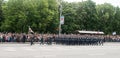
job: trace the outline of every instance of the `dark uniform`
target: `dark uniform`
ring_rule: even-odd
[[[30,40],[31,45],[35,44],[34,43],[34,35],[31,35]]]

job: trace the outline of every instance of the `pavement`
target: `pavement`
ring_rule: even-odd
[[[102,46],[73,46],[57,45],[53,44],[55,45],[42,45],[36,44],[32,46],[29,45],[31,44],[17,44],[19,43],[10,44],[6,43],[8,44],[1,43],[3,44],[0,43],[0,58],[120,58],[120,43],[106,43]]]

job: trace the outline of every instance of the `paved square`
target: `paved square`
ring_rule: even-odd
[[[56,45],[42,45],[36,44],[32,46],[29,45],[31,44],[1,44],[0,42],[0,58],[120,58],[120,43],[105,43],[104,46],[72,46]]]

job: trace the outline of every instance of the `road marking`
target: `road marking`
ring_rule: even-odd
[[[23,48],[23,50],[30,51],[37,51],[35,49],[29,48]]]
[[[41,58],[39,57],[45,58],[56,57],[55,55],[43,55],[39,56],[33,56],[36,58]]]
[[[13,52],[14,52],[17,50],[13,47],[7,47],[3,49],[6,51]]]
[[[14,52],[17,50],[13,50],[9,49],[5,51]]]
[[[96,53],[92,54],[87,54],[90,56],[102,56],[106,54],[104,53]]]

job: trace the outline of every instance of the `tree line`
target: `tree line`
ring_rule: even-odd
[[[62,6],[62,15],[66,16],[65,17],[65,22],[63,26],[62,24],[62,33],[71,33],[75,31],[76,30],[83,30],[98,31],[102,31],[106,33],[107,34],[111,34],[113,32],[117,32],[117,34],[120,34],[120,8],[114,6],[109,3],[107,3],[96,5],[96,3],[91,0],[89,0],[81,2],[75,2],[69,3],[62,0],[27,0],[7,0],[9,1],[0,0],[0,31],[3,32],[15,32],[19,33],[24,32],[28,32],[28,26],[30,26],[33,30],[33,31],[41,33],[58,33],[59,21],[59,1]]]

